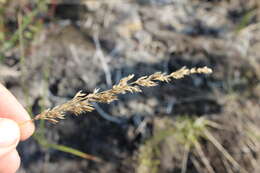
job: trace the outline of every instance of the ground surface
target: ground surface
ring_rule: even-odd
[[[183,152],[180,145],[170,136],[156,145],[159,150],[159,154],[149,156],[159,162],[151,165],[144,165],[140,155],[144,151],[143,147],[152,147],[146,143],[160,132],[160,128],[164,129],[169,121],[175,122],[176,117],[204,117],[218,123],[221,127],[210,130],[217,140],[240,166],[249,172],[258,172],[260,162],[259,158],[260,150],[259,132],[260,119],[259,115],[260,77],[260,57],[259,53],[260,43],[260,15],[257,0],[215,0],[202,1],[196,0],[143,0],[127,1],[115,0],[107,1],[87,1],[71,4],[59,1],[58,5],[48,4],[47,9],[48,15],[44,13],[35,18],[40,18],[42,26],[32,39],[26,42],[25,57],[21,61],[21,50],[18,45],[3,53],[4,57],[0,65],[0,79],[17,97],[26,107],[30,107],[34,115],[38,114],[44,108],[52,107],[72,98],[75,93],[82,89],[86,92],[91,92],[96,88],[107,89],[124,77],[130,74],[134,74],[138,77],[151,74],[159,71],[170,73],[184,66],[191,67],[207,66],[212,68],[214,73],[210,75],[197,75],[152,88],[146,88],[143,93],[122,95],[119,100],[109,105],[99,105],[97,111],[77,117],[70,116],[56,125],[45,123],[44,138],[53,143],[66,145],[101,158],[103,162],[99,163],[87,160],[52,149],[47,149],[42,146],[33,138],[21,144],[19,148],[22,159],[22,167],[19,172],[45,173],[62,172],[66,173],[75,172],[97,172],[101,173],[116,172],[181,172],[183,168]],[[204,154],[203,156],[195,146],[195,152],[189,151],[187,158],[187,172],[243,172],[235,163],[227,159],[225,152],[218,150],[205,139],[199,142]],[[13,14],[17,4],[10,4],[8,13]],[[210,163],[212,170],[205,163],[205,157]],[[110,116],[104,118],[104,112]],[[9,21],[16,21],[10,17]]]

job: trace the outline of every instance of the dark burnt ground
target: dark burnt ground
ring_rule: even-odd
[[[158,124],[166,118],[173,119],[178,116],[185,116],[206,117],[234,130],[228,132],[219,130],[213,131],[215,136],[240,164],[251,172],[257,172],[259,168],[258,150],[250,148],[253,154],[246,154],[239,142],[244,140],[240,124],[251,122],[257,127],[260,121],[255,112],[259,111],[259,62],[260,58],[258,54],[260,32],[259,25],[259,16],[257,1],[252,0],[228,1],[203,1],[145,0],[124,2],[120,0],[114,1],[91,1],[80,4],[59,3],[55,5],[51,4],[47,6],[47,13],[40,14],[35,20],[41,20],[42,28],[27,45],[25,62],[21,65],[19,49],[14,48],[7,53],[0,65],[0,74],[1,80],[18,98],[25,106],[31,107],[34,114],[39,113],[43,107],[52,107],[69,99],[78,91],[82,89],[86,92],[92,92],[95,88],[108,89],[121,78],[133,73],[138,77],[159,71],[170,73],[184,66],[191,67],[209,66],[215,72],[211,75],[195,75],[176,81],[167,84],[163,83],[153,88],[145,88],[143,93],[121,95],[120,100],[108,105],[99,105],[100,109],[117,119],[116,121],[103,118],[98,111],[77,117],[71,115],[56,125],[46,123],[45,134],[47,140],[59,144],[65,145],[102,158],[103,162],[99,163],[82,159],[53,149],[47,149],[38,144],[34,138],[20,144],[19,149],[22,159],[22,167],[20,172],[41,172],[45,173],[60,172],[137,172],[138,162],[138,155],[143,144],[152,137]],[[178,161],[182,158],[181,152],[174,153],[162,142],[162,154],[159,158],[160,164],[158,172],[181,172],[181,166]],[[202,142],[203,148],[213,167],[215,172],[227,172],[228,168],[223,169],[222,155],[206,141]],[[189,157],[188,164],[188,172],[199,172],[192,163]],[[15,18],[11,18],[8,27],[14,28]],[[25,81],[22,87],[21,79]],[[22,88],[27,88],[26,94]],[[250,162],[254,159],[255,165]],[[244,119],[240,116],[250,117]],[[256,128],[255,133],[260,134]],[[208,171],[202,168],[204,172]]]

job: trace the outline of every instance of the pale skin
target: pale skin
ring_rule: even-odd
[[[34,132],[35,128],[32,122],[22,123],[31,119],[28,114],[25,110],[17,100],[4,86],[0,84],[0,173],[15,173],[18,169],[20,165],[20,158],[16,149],[19,142],[28,139]]]

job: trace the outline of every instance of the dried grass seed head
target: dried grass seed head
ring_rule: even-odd
[[[117,95],[122,94],[129,92],[133,93],[142,91],[140,86],[147,87],[157,86],[159,81],[164,82],[168,82],[174,79],[179,79],[191,74],[208,74],[213,73],[211,69],[207,67],[187,69],[188,68],[184,67],[168,75],[164,73],[157,72],[149,76],[143,76],[132,82],[129,81],[135,78],[133,74],[121,79],[119,83],[115,85],[110,89],[105,91],[99,92],[99,89],[95,89],[93,93],[87,94],[80,91],[73,97],[73,99],[61,105],[57,106],[52,109],[48,109],[37,116],[32,120],[44,119],[56,123],[60,120],[65,118],[66,112],[70,112],[76,115],[78,115],[84,112],[90,112],[94,110],[94,108],[90,102],[96,102],[109,103],[118,99]]]

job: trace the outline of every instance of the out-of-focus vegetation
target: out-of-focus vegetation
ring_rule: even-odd
[[[47,8],[47,4],[45,0],[38,0],[38,2],[35,2],[32,6],[26,5],[26,1],[17,2],[17,4],[12,1],[4,1],[0,2],[0,38],[1,48],[0,46],[1,59],[3,59],[5,55],[8,51],[16,46],[19,42],[19,29],[21,30],[23,37],[24,40],[26,45],[33,41],[34,35],[39,31],[42,26],[42,21],[40,16],[46,13]],[[18,18],[19,20],[19,15],[21,19],[21,23],[19,26]]]

